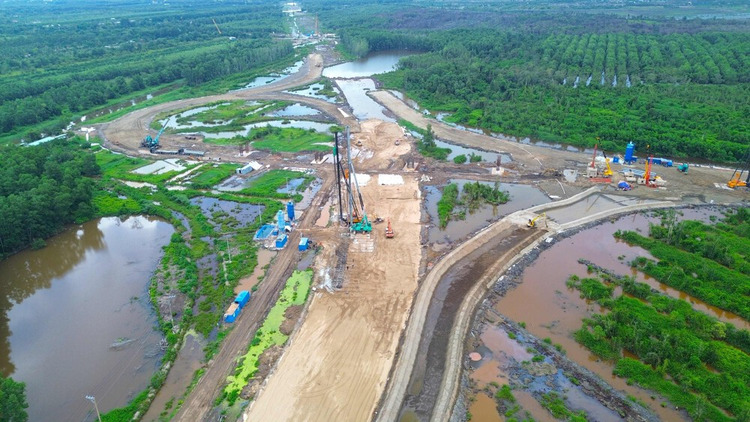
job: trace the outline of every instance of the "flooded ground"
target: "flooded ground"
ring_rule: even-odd
[[[318,115],[322,113],[314,108],[300,104],[301,103],[296,103],[283,108],[272,112],[267,115],[277,117],[303,116],[312,115]]]
[[[256,77],[242,88],[240,90],[248,89],[267,85],[268,84],[282,80],[292,74],[297,72],[301,68],[305,61],[298,61],[291,66],[283,70],[279,73],[265,76]]]
[[[26,383],[29,421],[83,420],[91,410],[91,403],[83,397],[94,394],[102,412],[125,405],[133,394],[145,388],[159,364],[161,334],[154,330],[156,319],[148,299],[148,282],[160,259],[162,246],[168,243],[174,230],[167,222],[146,217],[130,217],[123,221],[116,218],[104,218],[73,227],[48,241],[47,247],[36,251],[24,251],[0,262],[3,283],[0,287],[0,311],[3,317],[0,326],[0,366],[3,374]]]
[[[359,78],[371,76],[375,74],[384,73],[394,70],[400,58],[417,53],[413,52],[403,51],[382,51],[372,53],[361,59],[325,68],[322,73],[322,76],[330,78]]]
[[[633,214],[582,231],[567,238],[558,240],[554,245],[541,252],[534,262],[524,270],[519,280],[521,284],[509,292],[496,303],[495,308],[498,312],[517,322],[524,322],[528,331],[538,338],[549,338],[553,344],[560,344],[571,360],[592,371],[615,388],[635,397],[646,403],[663,420],[679,420],[684,416],[673,408],[660,406],[661,398],[652,399],[652,394],[634,386],[627,385],[625,381],[612,375],[612,364],[600,360],[572,338],[572,333],[580,328],[582,319],[602,311],[598,305],[580,298],[578,292],[567,288],[564,283],[570,275],[587,276],[587,267],[577,262],[578,258],[584,258],[595,264],[622,275],[632,275],[671,296],[685,299],[697,309],[742,328],[747,328],[747,322],[678,291],[665,286],[631,268],[628,263],[637,256],[650,256],[647,252],[638,247],[632,247],[612,237],[616,230],[634,230],[647,234],[649,222],[659,221],[644,214]],[[485,330],[481,334],[483,344],[491,350],[493,358],[486,363],[491,369],[477,370],[478,382],[507,382],[508,373],[503,372],[503,362],[494,356],[507,354],[508,343],[516,341]],[[700,219],[708,222],[709,216],[719,214],[715,209],[682,210],[685,219]],[[581,397],[577,400],[585,411],[594,412],[594,405]],[[494,378],[487,375],[493,373],[498,375]],[[571,213],[584,212],[584,208]]]
[[[508,246],[533,235],[534,231],[510,229],[469,254],[466,258],[452,266],[439,281],[429,306],[424,328],[424,334],[421,338],[415,364],[401,411],[400,421],[426,421],[430,419],[440,387],[445,365],[445,361],[450,331],[457,311],[466,294],[494,263],[497,258],[508,250]]]
[[[429,242],[451,242],[459,240],[480,229],[486,227],[488,223],[519,210],[550,202],[549,198],[543,192],[531,185],[500,183],[500,190],[510,193],[510,202],[498,206],[484,205],[472,214],[467,213],[466,220],[450,221],[445,229],[441,230],[436,223],[440,220],[437,213],[437,204],[443,194],[436,186],[426,186],[426,198],[425,202],[428,213],[433,224],[429,227],[428,238]],[[448,182],[458,184],[461,192],[463,185],[474,181],[462,179],[452,179]],[[479,182],[486,185],[494,186],[494,182]]]
[[[230,139],[238,136],[249,137],[253,129],[258,128],[262,128],[267,126],[283,128],[296,128],[308,130],[311,129],[323,133],[330,133],[330,127],[335,123],[329,123],[305,120],[270,120],[244,125],[243,129],[234,131],[209,132],[201,131],[194,132],[203,136],[207,139]]]
[[[499,156],[501,160],[501,164],[507,164],[512,162],[512,159],[510,155],[501,153],[485,151],[480,150],[457,145],[439,140],[435,139],[436,146],[442,148],[447,148],[451,149],[451,153],[447,156],[447,160],[452,162],[455,157],[460,155],[464,155],[468,158],[472,154],[482,157],[482,161],[489,162],[496,162]]]
[[[248,226],[254,222],[261,214],[265,208],[263,205],[251,204],[228,201],[210,197],[195,197],[190,199],[190,204],[200,206],[202,212],[208,219],[209,223],[215,226],[219,224],[217,216],[223,217],[222,213],[228,214],[238,221],[234,228],[243,228]]]
[[[143,421],[157,421],[162,414],[168,413],[167,404],[170,410],[176,405],[176,402],[182,395],[191,382],[195,373],[202,365],[202,361],[204,357],[204,350],[205,343],[201,336],[195,333],[189,332],[185,337],[185,341],[178,354],[163,385],[157,394],[148,410],[144,416]]]
[[[320,83],[314,83],[303,89],[291,91],[284,91],[294,94],[323,100],[332,103],[336,103],[338,99],[338,96],[330,97],[326,96],[319,93],[319,91],[325,88],[324,84]],[[340,95],[340,91],[334,87],[333,91]]]

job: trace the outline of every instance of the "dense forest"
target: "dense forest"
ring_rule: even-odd
[[[273,41],[271,33],[284,31],[281,9],[267,4],[226,3],[196,10],[192,1],[174,5],[124,3],[116,8],[99,7],[86,9],[84,4],[61,2],[19,3],[0,11],[0,48],[3,52],[0,61],[0,137],[17,141],[21,138],[34,141],[42,132],[53,133],[65,127],[72,120],[88,111],[114,100],[169,84],[185,84],[194,86],[229,75],[250,71],[293,55],[291,43]]]
[[[348,52],[359,56],[375,50],[409,49],[425,53],[403,58],[398,71],[378,77],[390,88],[400,89],[431,111],[451,112],[448,121],[506,135],[591,147],[598,137],[604,149],[622,150],[632,140],[639,149],[649,145],[655,154],[679,157],[697,157],[729,162],[742,160],[747,150],[750,125],[745,117],[750,114],[750,25],[747,20],[682,20],[645,17],[583,14],[561,15],[550,12],[518,13],[501,10],[478,10],[478,6],[457,10],[433,7],[423,12],[404,6],[390,8],[369,6],[348,17],[331,17]],[[368,22],[363,16],[375,13]]]
[[[40,247],[44,245],[44,240],[60,231],[64,225],[77,221],[85,221],[93,217],[94,210],[91,204],[95,183],[90,177],[98,175],[100,171],[93,154],[82,149],[80,144],[60,140],[34,147],[24,147],[10,146],[0,149],[4,163],[0,170],[0,257],[6,256],[30,245]]]

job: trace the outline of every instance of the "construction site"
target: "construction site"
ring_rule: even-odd
[[[237,163],[245,167],[236,176],[289,167],[311,172],[321,183],[304,214],[272,221],[260,236],[279,251],[250,302],[254,305],[238,314],[239,305],[233,307],[235,325],[174,418],[181,421],[223,420],[212,406],[237,362],[274,301],[289,269],[296,266],[302,244],[315,243],[313,291],[289,339],[261,379],[254,379],[240,396],[248,402],[239,421],[343,421],[450,420],[457,398],[471,319],[495,281],[534,248],[580,226],[641,210],[713,204],[742,204],[748,199],[749,169],[683,163],[656,157],[650,151],[635,151],[632,144],[624,151],[579,151],[538,146],[511,138],[475,133],[429,118],[390,91],[369,90],[366,95],[386,118],[358,118],[358,107],[345,100],[339,104],[289,91],[320,80],[323,69],[336,63],[330,51],[316,51],[307,57],[297,71],[275,82],[221,95],[173,101],[139,110],[95,128],[106,148],[132,156],[182,158],[206,162]],[[201,134],[179,134],[149,129],[156,116],[205,104],[236,100],[282,100],[297,103],[322,113],[345,130],[332,134],[330,153],[306,154],[257,152],[204,142]],[[510,201],[480,216],[470,213],[444,231],[438,230],[437,199],[443,186],[457,180],[465,184],[476,183],[510,191]],[[430,124],[436,140],[489,157],[479,163],[462,165],[423,157],[418,153],[419,136],[396,123],[401,118],[424,130]],[[455,273],[470,268],[471,283],[457,284]]]

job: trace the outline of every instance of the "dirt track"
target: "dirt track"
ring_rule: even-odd
[[[132,112],[114,121],[100,125],[99,130],[104,139],[115,149],[119,149],[132,153],[149,153],[144,149],[140,149],[140,143],[147,134],[155,135],[155,131],[148,129],[151,122],[158,113],[189,107],[195,107],[212,102],[245,99],[287,100],[302,103],[320,109],[330,115],[342,125],[349,125],[354,133],[359,130],[359,123],[351,116],[344,116],[337,105],[319,99],[284,93],[280,91],[310,83],[320,78],[322,70],[322,56],[312,53],[306,60],[300,71],[276,82],[252,89],[234,91],[224,94],[179,100],[165,103]],[[207,158],[221,157],[226,158],[233,157],[234,150],[223,146],[200,144],[194,148],[208,151]],[[179,147],[191,147],[193,142],[186,141],[184,136],[165,134],[160,139],[162,145],[167,149],[175,149]]]
[[[207,367],[205,373],[186,400],[174,420],[190,422],[207,420],[215,399],[220,393],[226,383],[226,379],[236,365],[236,361],[243,353],[276,299],[295,266],[298,259],[298,253],[296,247],[287,247],[280,252],[266,274],[257,291],[253,293],[252,300],[235,323],[234,327],[223,343],[219,351]],[[321,204],[322,196],[318,196],[313,201],[299,225],[303,228],[313,225],[318,215],[317,211]],[[330,172],[326,173],[320,172],[319,175],[325,179],[321,191],[330,190],[333,180]],[[294,231],[289,236],[288,245],[295,245],[299,243],[300,231]]]

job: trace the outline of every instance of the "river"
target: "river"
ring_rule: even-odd
[[[29,421],[77,420],[92,420],[91,403],[83,396],[94,395],[101,412],[125,405],[137,393],[147,386],[160,361],[160,333],[154,330],[157,323],[148,298],[148,282],[162,255],[161,247],[168,243],[174,230],[168,223],[148,217],[136,216],[122,221],[118,218],[104,218],[69,228],[49,241],[46,247],[38,251],[26,250],[0,262],[2,281],[0,288],[0,367],[4,375],[26,383]]]

